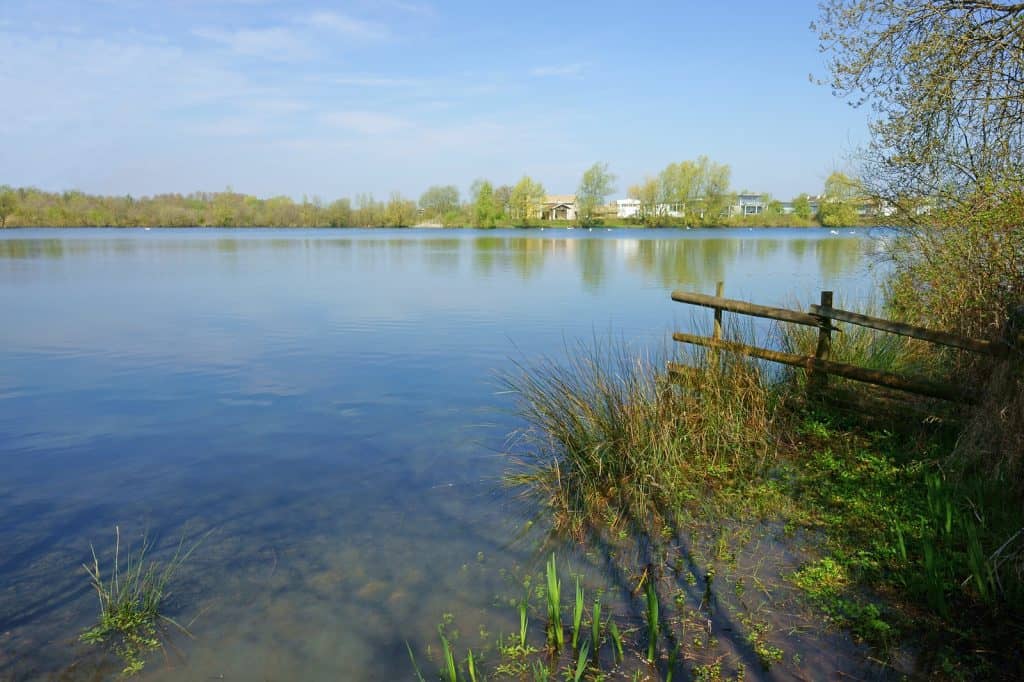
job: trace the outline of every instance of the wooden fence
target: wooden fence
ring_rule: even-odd
[[[714,334],[710,337],[677,332],[672,335],[675,341],[728,351],[804,369],[808,374],[811,389],[825,388],[830,375],[943,400],[971,404],[976,402],[977,396],[969,387],[831,361],[832,332],[839,331],[832,322],[842,322],[918,339],[975,353],[999,357],[1010,353],[1011,344],[967,338],[839,309],[833,307],[833,291],[822,291],[819,305],[811,305],[808,312],[759,305],[723,297],[723,284],[718,282],[716,296],[675,290],[670,297],[675,301],[714,309]],[[817,345],[814,356],[805,356],[757,347],[723,339],[722,328],[723,311],[818,328]],[[669,371],[686,372],[686,367],[669,362]],[[1024,335],[1014,335],[1013,343],[1024,346]]]

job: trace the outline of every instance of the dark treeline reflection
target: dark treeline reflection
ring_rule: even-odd
[[[422,265],[434,272],[459,269],[468,264],[479,277],[512,271],[524,281],[540,276],[551,263],[572,262],[586,290],[596,291],[609,282],[621,267],[642,274],[664,287],[699,286],[724,279],[737,263],[769,263],[783,270],[809,259],[816,261],[821,277],[829,278],[857,267],[873,244],[868,240],[803,231],[784,233],[775,229],[732,235],[716,231],[706,237],[693,232],[662,232],[657,236],[637,238],[619,233],[596,236],[515,236],[464,234],[454,238],[448,233],[422,233],[394,236],[375,234],[341,238],[327,236],[303,237],[206,236],[202,238],[165,238],[154,233],[62,239],[46,238],[17,238],[0,240],[0,259],[55,259],[86,252],[94,255],[152,254],[164,258],[201,252],[240,256],[256,252],[274,252],[283,258],[305,252],[356,260],[368,266],[385,260],[392,265]]]

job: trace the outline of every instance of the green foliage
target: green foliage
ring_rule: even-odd
[[[580,225],[587,226],[594,224],[596,209],[603,204],[607,196],[614,192],[615,175],[609,172],[607,163],[596,163],[585,171],[577,191],[577,218]]]
[[[812,217],[812,210],[808,195],[804,194],[801,194],[793,200],[794,215],[802,219],[807,220]]]
[[[575,596],[572,627],[572,647],[574,651],[578,650],[578,643],[580,630],[582,622],[584,598],[584,593],[577,575],[575,585]]]
[[[546,594],[548,614],[548,643],[555,652],[561,651],[564,645],[564,633],[561,618],[560,582],[557,576],[557,569],[554,553],[546,566]]]
[[[4,187],[0,187],[0,229],[5,228],[8,218],[17,211],[18,207],[17,195],[10,188]]]
[[[545,191],[543,185],[528,176],[523,176],[513,188],[509,199],[510,211],[509,216],[515,225],[526,226],[531,225],[539,216],[545,197]]]
[[[449,214],[458,210],[460,206],[459,193],[458,188],[452,185],[445,186],[431,186],[420,196],[419,207],[423,212],[424,217],[430,220],[440,220]]]
[[[188,559],[199,543],[185,551],[182,540],[172,558],[163,565],[147,556],[150,546],[144,538],[138,551],[133,554],[130,546],[122,563],[120,549],[120,527],[115,529],[115,545],[109,577],[105,575],[95,551],[92,547],[92,563],[83,565],[99,600],[100,610],[98,622],[83,632],[80,637],[83,642],[108,647],[125,664],[121,674],[128,677],[137,673],[144,667],[146,651],[161,647],[161,624],[167,622],[184,629],[161,612],[169,593],[169,585],[181,564]]]
[[[647,661],[654,664],[656,656],[658,640],[660,633],[659,604],[657,593],[655,588],[653,575],[648,575],[645,586],[646,594],[647,619],[648,627],[648,638]]]
[[[860,193],[860,186],[858,182],[843,173],[835,171],[826,179],[824,194],[820,204],[818,218],[822,225],[826,227],[841,227],[855,225],[860,221],[857,209],[857,204]]]
[[[495,222],[498,217],[498,213],[495,206],[493,195],[493,188],[490,182],[485,180],[481,180],[474,183],[472,190],[473,202],[472,206],[473,216],[473,226],[483,228],[491,228],[495,227]]]
[[[850,98],[856,106],[869,101],[873,110],[872,141],[864,156],[875,192],[892,199],[939,196],[957,199],[992,178],[1020,186],[1024,180],[1024,44],[1020,39],[1024,4],[1001,2],[959,2],[947,0],[827,0],[821,3],[821,18],[815,25],[823,52],[829,54],[830,86],[837,95]]]

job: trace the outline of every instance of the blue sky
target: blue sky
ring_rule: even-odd
[[[232,188],[260,195],[320,196],[324,201],[369,191],[381,198],[396,190],[415,198],[430,184],[455,184],[464,191],[475,178],[513,184],[524,172],[540,180],[551,193],[573,193],[584,168],[604,160],[617,175],[619,193],[670,163],[704,154],[731,167],[734,188],[769,192],[781,198],[819,190],[830,170],[847,167],[848,154],[866,139],[867,112],[853,109],[807,77],[825,74],[810,23],[817,13],[815,0],[730,2],[455,2],[395,0],[308,3],[267,0],[125,0],[37,1],[3,0],[0,10],[0,184],[133,195]]]

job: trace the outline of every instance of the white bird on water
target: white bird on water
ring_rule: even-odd
[[[830,230],[830,234],[837,235],[839,234],[839,232],[835,230]]]

